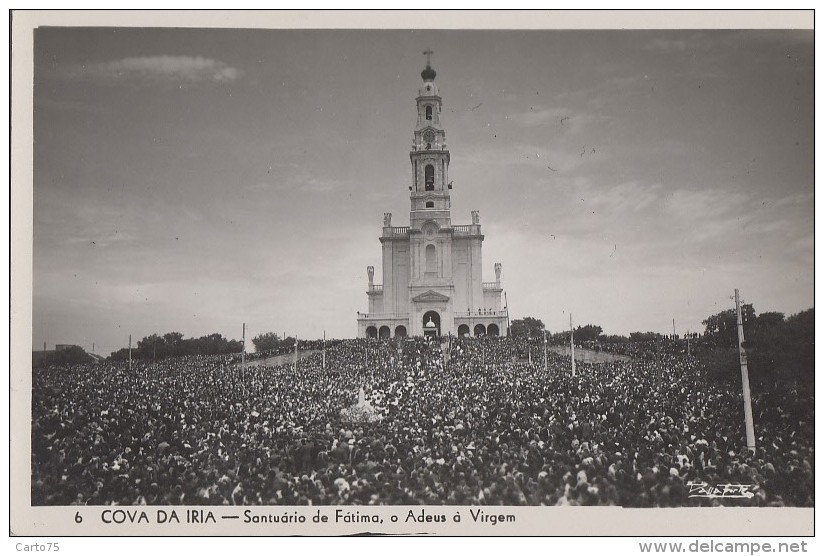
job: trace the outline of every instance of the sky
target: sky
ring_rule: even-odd
[[[393,212],[393,226],[408,225],[411,139],[416,119],[415,99],[429,47],[443,102],[442,121],[451,155],[452,217],[454,224],[469,224],[471,210],[479,210],[484,238],[483,279],[494,280],[493,263],[501,261],[511,318],[538,317],[552,333],[568,326],[571,311],[576,325],[598,324],[609,334],[649,331],[702,331],[705,317],[732,307],[735,287],[757,312],[778,311],[790,315],[814,306],[814,72],[812,31],[623,30],[496,31],[160,29],[40,27],[34,34],[33,345],[76,344],[105,355],[149,334],[178,331],[191,338],[214,332],[239,340],[243,321],[249,337],[270,331],[306,338],[356,336],[356,311],[367,311],[367,265],[376,266],[375,283],[381,283],[379,238],[384,212]]]

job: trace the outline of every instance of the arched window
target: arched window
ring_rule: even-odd
[[[425,109],[425,119],[431,121],[432,119],[432,106],[426,106]]]
[[[425,168],[425,190],[430,191],[434,190],[434,166],[428,163]]]
[[[434,208],[434,201],[426,201],[425,208]]]
[[[426,272],[428,273],[433,272],[431,273],[437,272],[436,259],[436,249],[434,245],[430,244],[426,246],[425,253],[425,264]]]

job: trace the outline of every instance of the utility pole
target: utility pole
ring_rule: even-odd
[[[690,349],[690,339],[691,333],[688,331],[686,335],[687,348],[687,352],[688,358],[691,354]]]
[[[298,340],[296,336],[295,339],[294,361],[293,367],[295,374],[297,370],[298,354]]]
[[[531,337],[528,330],[527,347],[528,345],[528,364],[530,365],[532,364],[531,351]]]
[[[132,338],[130,334],[129,336],[129,344],[128,357],[129,371],[133,370],[132,369]]]
[[[755,438],[750,388],[746,353],[744,347],[744,336],[742,315],[739,296],[739,291],[736,287],[735,292],[735,298],[737,318],[738,340],[739,354],[741,370],[746,435],[747,447],[751,452],[755,452]]]
[[[507,336],[510,336],[510,320],[508,306],[507,294],[505,290],[504,292],[505,302],[506,315],[507,319]]]
[[[545,374],[548,370],[547,347],[547,340],[546,331],[544,328],[543,332],[544,354],[544,366]]]
[[[514,364],[515,360],[515,357],[513,353],[513,346],[511,332],[508,304],[506,291],[504,291],[505,303],[505,308],[507,320],[507,332],[506,336],[509,341],[509,353],[510,359]]]
[[[242,358],[241,363],[242,361],[242,367],[241,369],[242,373],[242,377],[245,376],[245,332],[246,330],[245,321],[242,325]]]
[[[576,375],[575,348],[574,341],[574,333],[572,317],[572,313],[570,313],[570,342],[571,362],[571,366],[572,376],[575,377]]]
[[[676,331],[675,324],[675,320],[673,317],[672,321],[673,329],[673,334],[672,339],[675,340],[676,338]]]
[[[47,348],[46,343],[45,341],[43,345],[43,350],[44,352],[47,351],[46,346]]]
[[[95,344],[93,341],[92,348],[92,352],[94,355],[95,351]]]
[[[325,329],[323,332],[322,354],[322,369],[325,373],[326,367],[326,361],[325,342],[326,338],[325,333]]]

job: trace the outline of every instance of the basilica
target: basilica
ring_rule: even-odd
[[[409,188],[411,205],[409,226],[392,226],[392,213],[385,213],[380,240],[382,247],[382,285],[374,282],[374,266],[367,267],[368,285],[368,312],[358,314],[358,337],[378,338],[398,336],[486,335],[493,336],[506,335],[508,331],[508,315],[506,306],[502,304],[501,263],[494,264],[495,281],[484,282],[482,278],[482,246],[483,238],[478,211],[472,211],[470,224],[456,225],[452,223],[450,193],[453,187],[449,177],[450,156],[440,118],[442,103],[435,81],[436,73],[430,64],[428,50],[426,67],[421,74],[423,81],[416,98],[417,118],[410,155],[412,178]]]

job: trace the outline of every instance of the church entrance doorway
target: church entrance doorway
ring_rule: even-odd
[[[381,340],[390,338],[390,328],[387,326],[381,326],[379,330],[379,337]]]
[[[484,325],[482,324],[476,324],[474,328],[474,335],[477,336],[482,336],[486,334],[486,329]]]
[[[375,326],[368,326],[366,330],[366,334],[367,338],[373,338],[371,339],[377,338],[378,332]]]
[[[435,311],[428,311],[423,316],[423,324],[424,336],[440,337],[441,333],[440,315]]]
[[[458,336],[461,337],[465,337],[469,336],[470,331],[469,326],[465,324],[461,324],[458,328]]]

